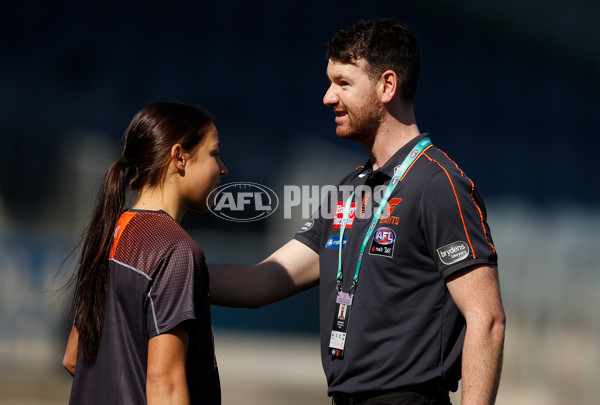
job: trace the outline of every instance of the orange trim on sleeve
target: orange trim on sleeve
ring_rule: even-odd
[[[126,226],[130,221],[137,213],[133,212],[124,212],[120,217],[116,225],[113,237],[112,247],[109,255],[109,259],[114,259],[117,245],[122,233]]]
[[[475,186],[473,182],[469,177],[465,176],[464,172],[460,168],[444,151],[440,150],[440,152],[444,154],[455,166],[460,172],[462,176],[466,178],[471,184],[471,197],[473,201],[474,206],[476,207],[478,211],[480,216],[480,220],[484,236],[486,241],[491,247],[495,255],[496,254],[496,250],[494,245],[489,241],[487,231],[485,227],[485,223],[482,212],[480,207],[475,200],[474,196]]]
[[[476,254],[473,247],[466,225],[462,211],[462,208],[453,182],[448,172],[439,162],[432,158],[428,155],[424,153],[423,155],[427,157],[431,162],[435,163],[445,172],[447,176],[455,196],[460,216],[463,226],[465,233],[467,239],[472,252],[473,252],[473,258],[476,259]]]
[[[466,177],[468,179],[472,186],[471,191],[471,197],[475,206],[479,212],[480,220],[482,228],[486,242],[490,245],[494,253],[495,255],[496,253],[495,247],[488,239],[487,230],[486,230],[484,221],[483,214],[479,206],[476,202],[473,194],[475,189],[475,185],[474,184],[470,178]]]

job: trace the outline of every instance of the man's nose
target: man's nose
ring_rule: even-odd
[[[323,98],[323,101],[324,105],[328,106],[332,106],[338,103],[339,100],[334,90],[333,85],[328,88]]]

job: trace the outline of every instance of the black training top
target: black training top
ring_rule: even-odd
[[[484,204],[473,183],[444,152],[433,146],[426,149],[395,188],[368,242],[363,259],[349,321],[343,359],[333,359],[329,347],[335,308],[340,226],[348,193],[342,185],[357,190],[343,238],[343,291],[348,292],[351,286],[361,245],[379,202],[396,168],[425,135],[421,135],[402,148],[381,168],[373,172],[370,163],[353,171],[341,181],[336,195],[329,195],[319,211],[294,237],[317,252],[320,257],[320,320],[322,360],[330,392],[358,393],[367,391],[390,390],[424,384],[446,391],[456,389],[460,374],[461,354],[465,331],[465,322],[446,288],[445,279],[459,271],[473,265],[497,265],[497,258],[487,223]],[[332,211],[333,217],[324,215]]]
[[[214,351],[209,300],[209,279],[204,255],[196,242],[164,211],[132,211],[123,213],[117,224],[110,259],[110,277],[100,346],[94,364],[88,364],[79,355],[69,404],[145,404],[148,345],[150,339],[183,323],[189,334],[189,343],[186,361],[187,380],[192,404],[217,404],[221,402],[219,377]]]

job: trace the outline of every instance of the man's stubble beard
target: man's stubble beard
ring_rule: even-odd
[[[346,108],[346,111],[348,115],[349,126],[347,131],[340,131],[339,125],[336,129],[336,133],[339,138],[357,142],[364,144],[366,146],[372,144],[379,130],[382,120],[384,107],[380,105],[375,110],[370,110],[370,114],[366,115],[363,117],[356,115]]]

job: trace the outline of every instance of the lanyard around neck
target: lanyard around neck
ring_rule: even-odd
[[[430,138],[426,137],[417,144],[405,158],[401,165],[397,167],[383,195],[383,197],[375,213],[362,243],[358,258],[352,286],[350,291],[355,290],[358,282],[363,255],[367,245],[376,225],[379,221],[383,210],[387,205],[389,198],[397,185],[402,179],[408,170],[424,151],[431,146]],[[343,275],[342,266],[342,259],[343,237],[349,217],[352,202],[354,195],[354,191],[346,201],[340,228],[337,280],[337,290],[341,292]]]

